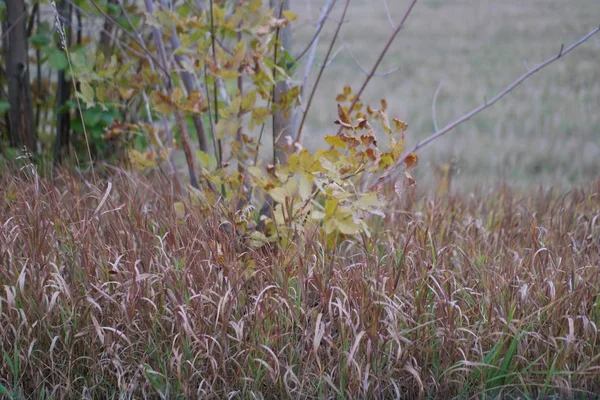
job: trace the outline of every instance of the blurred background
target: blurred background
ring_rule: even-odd
[[[434,132],[432,102],[437,89],[441,85],[436,106],[437,125],[442,127],[492,97],[530,68],[557,53],[564,42],[565,48],[600,24],[600,3],[596,0],[422,0],[417,3],[404,28],[398,35],[378,72],[396,71],[373,79],[362,100],[377,107],[380,98],[387,98],[389,115],[408,122],[407,143],[411,145]],[[436,172],[451,166],[453,190],[470,190],[478,186],[487,187],[504,180],[513,186],[524,188],[554,185],[565,189],[600,176],[600,36],[596,36],[570,54],[536,74],[498,103],[420,151],[420,164],[414,172],[421,187],[435,186]],[[335,96],[348,83],[357,91],[366,76],[360,69],[370,69],[392,32],[390,21],[398,25],[410,2],[405,0],[388,0],[387,5],[381,0],[352,0],[335,49],[336,57],[326,69],[315,98],[303,144],[311,149],[320,145],[324,136],[335,132],[336,107]],[[317,20],[324,0],[293,0],[291,7],[299,16],[294,28],[294,51],[298,51],[313,35],[315,27],[309,22]],[[338,1],[319,43],[316,62],[323,60],[344,2]]]

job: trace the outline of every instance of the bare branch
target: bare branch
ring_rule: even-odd
[[[390,26],[392,29],[396,29],[396,26],[394,25],[392,17],[388,7],[387,0],[382,0],[383,2],[386,13]]]
[[[359,100],[366,87],[374,75],[375,75],[376,71],[397,35],[400,31],[404,25],[409,16],[417,1],[418,0],[413,0],[409,6],[402,19],[400,23],[391,35],[386,44],[368,75],[363,84],[357,93],[352,103],[349,108],[349,110],[353,110],[355,105]],[[339,127],[338,134],[342,131],[343,127],[341,126]]]
[[[356,65],[364,74],[368,76],[369,72],[362,66],[352,52],[348,46],[348,52]],[[387,71],[379,73],[375,73],[374,76],[377,77],[383,77],[391,74],[399,70],[400,68],[401,67],[396,67]]]
[[[315,34],[307,45],[304,50],[303,50],[294,57],[295,63],[299,62],[309,50],[310,49],[315,47],[316,42],[317,42],[325,22],[327,19],[337,0],[328,0],[324,6],[322,10],[322,14],[321,14],[317,23],[317,28]]]
[[[330,66],[338,55],[341,52],[347,48],[346,44],[342,44],[330,57],[327,61],[321,64],[317,64],[320,66],[318,67],[322,67],[326,68]]]
[[[306,112],[304,106],[306,93],[305,89],[312,69],[316,54],[318,43],[320,38],[320,34],[316,34],[311,42],[309,55],[305,65],[301,86],[301,94],[299,100],[299,105],[296,112],[294,114],[292,128],[292,133],[297,133],[301,115],[298,111],[298,108],[302,113]],[[321,10],[321,13],[319,17],[318,24],[322,26],[326,18],[337,0],[328,0]],[[298,62],[298,56],[297,56],[295,62]],[[320,31],[320,27],[319,29],[316,31]],[[310,2],[308,4],[310,7]]]
[[[540,63],[533,68],[522,75],[488,101],[487,98],[484,103],[457,119],[423,140],[418,142],[413,148],[398,159],[394,166],[390,167],[386,173],[379,178],[371,187],[372,188],[386,183],[396,175],[398,166],[402,164],[410,154],[415,152],[442,136],[449,132],[458,126],[497,102],[534,74],[564,56],[585,42],[600,31],[599,26],[568,47],[561,46],[559,53]]]
[[[443,79],[439,84],[434,95],[434,97],[432,103],[432,117],[435,131],[436,130],[437,132],[439,130],[437,122],[436,111],[436,106],[438,97],[440,92],[443,85]]]

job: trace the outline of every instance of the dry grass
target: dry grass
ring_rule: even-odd
[[[600,388],[600,298],[600,181],[570,192],[541,191],[522,196],[502,186],[488,194],[422,200],[407,209],[392,211],[371,239],[345,241],[336,251],[325,251],[318,236],[285,249],[252,249],[228,227],[234,218],[226,213],[202,214],[192,207],[183,220],[175,215],[168,182],[115,173],[107,198],[107,182],[96,188],[67,174],[49,183],[33,177],[3,175],[0,184],[0,336],[1,340],[0,389],[9,398],[57,399],[62,398],[418,398],[541,398],[553,395],[577,398],[593,398]]]
[[[597,0],[564,1],[560,0],[422,0],[417,3],[404,29],[396,39],[380,70],[401,69],[390,75],[373,79],[363,99],[374,105],[383,97],[388,100],[391,114],[408,122],[410,144],[433,132],[432,101],[440,81],[444,82],[437,104],[437,124],[443,126],[491,97],[527,70],[525,64],[532,66],[558,52],[562,43],[567,45],[599,25]],[[492,188],[499,179],[506,179],[523,189],[533,184],[569,188],[598,177],[600,153],[600,95],[600,37],[596,37],[564,59],[536,75],[505,99],[422,152],[420,165],[441,164],[455,158],[458,168],[457,187],[466,192],[483,183]],[[350,6],[339,44],[347,46],[365,68],[370,68],[392,31],[381,0],[354,0]],[[353,83],[356,89],[365,77],[346,50],[342,51],[327,69],[319,88],[309,121],[314,134],[305,137],[305,145],[317,147],[326,133],[335,132],[332,122],[335,118],[335,93],[339,93],[344,84]],[[300,49],[315,28],[302,25],[309,14],[316,20],[322,0],[294,2],[299,15],[296,49]],[[325,30],[316,62],[321,62],[339,14],[339,9]],[[397,24],[410,2],[405,0],[387,0],[394,20]],[[432,177],[431,168],[423,168],[416,172],[424,186]],[[312,12],[308,13],[307,4],[312,4]]]

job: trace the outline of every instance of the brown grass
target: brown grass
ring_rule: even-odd
[[[176,217],[168,182],[115,173],[109,193],[107,181],[97,188],[67,174],[50,183],[34,177],[2,175],[0,186],[0,333],[3,360],[0,364],[0,391],[12,398],[351,398],[539,398],[552,395],[592,399],[600,388],[600,302],[600,180],[572,192],[540,191],[522,195],[502,186],[489,193],[422,199],[409,209],[390,211],[389,217],[372,225],[381,227],[371,239],[349,240],[332,252],[324,249],[318,236],[285,249],[253,249],[229,227],[234,218],[226,213],[202,214],[191,206],[183,220]]]

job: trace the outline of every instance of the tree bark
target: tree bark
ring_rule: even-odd
[[[10,145],[14,147],[25,147],[28,152],[37,153],[36,137],[33,128],[33,115],[30,76],[28,58],[28,43],[26,29],[27,16],[24,0],[7,0],[7,30],[8,36],[7,65],[8,97],[11,108],[9,112],[10,125],[9,138]]]
[[[71,81],[67,78],[65,69],[58,71],[57,84],[56,109],[56,114],[57,118],[56,125],[56,134],[54,154],[54,159],[55,163],[61,163],[64,151],[68,146],[70,141],[71,119],[69,108],[65,106],[71,96]],[[65,0],[61,0],[58,5],[57,10],[60,15],[68,21],[65,27],[66,41],[67,48],[71,46],[71,36],[72,6]],[[57,46],[62,50],[62,40],[59,36]]]

